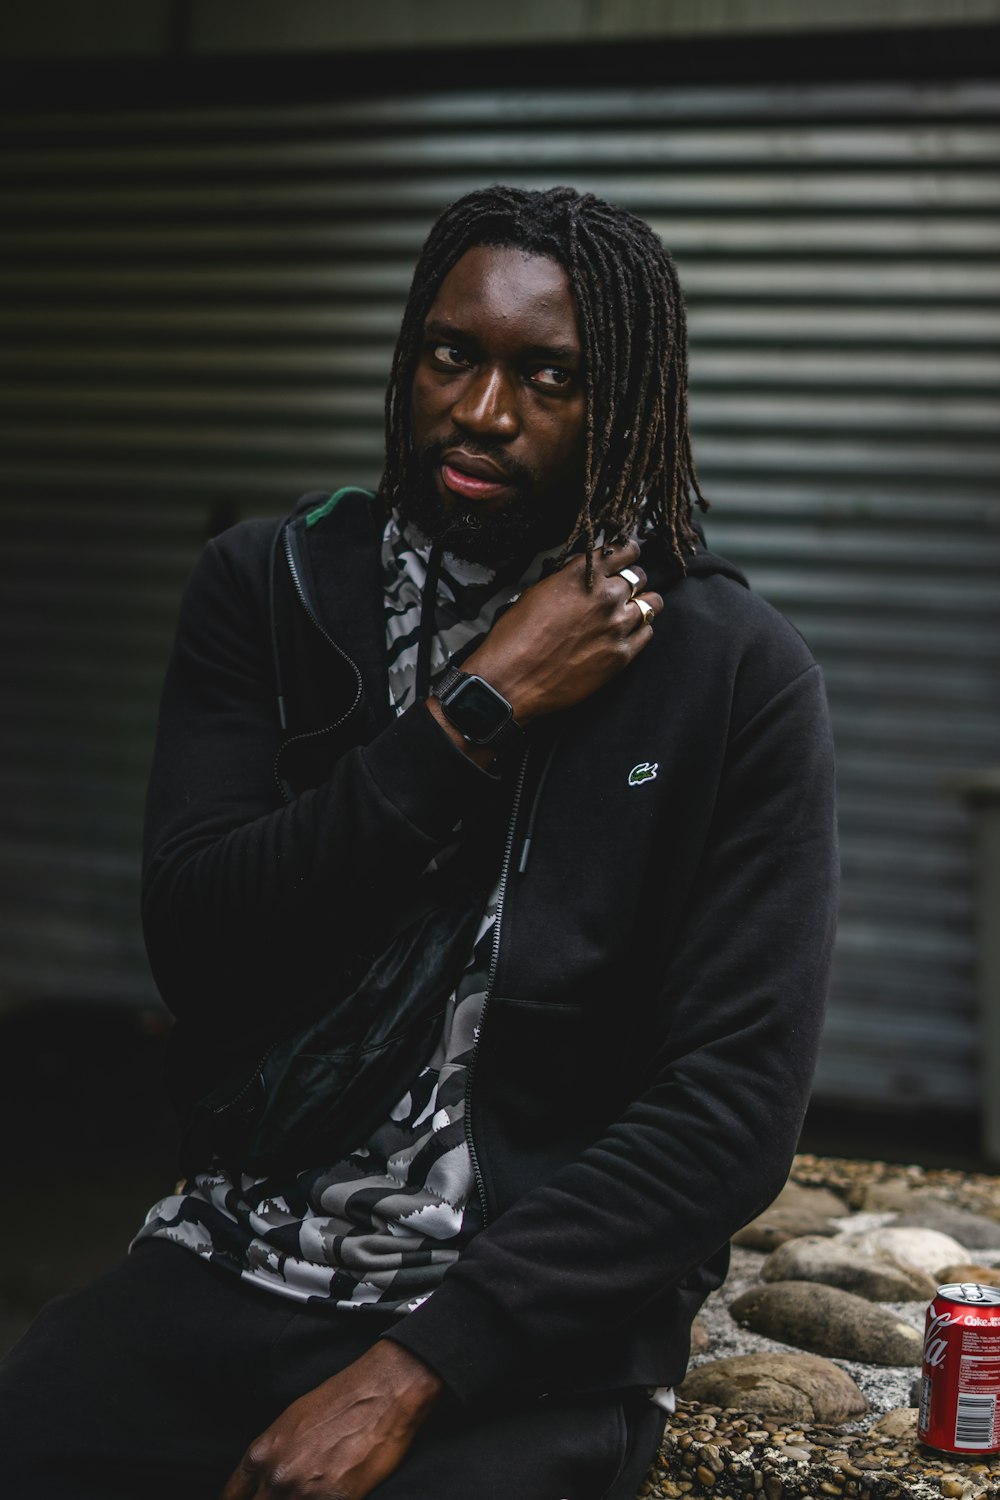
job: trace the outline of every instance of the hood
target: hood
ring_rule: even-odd
[[[651,586],[664,593],[687,577],[701,577],[716,575],[727,577],[748,590],[750,585],[744,572],[732,562],[707,548],[704,531],[700,521],[695,519],[694,527],[699,539],[697,550],[687,557],[683,568],[655,535],[643,541],[641,563],[647,573]]]

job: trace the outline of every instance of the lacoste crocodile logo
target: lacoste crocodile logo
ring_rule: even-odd
[[[638,786],[657,777],[658,763],[642,762],[633,767],[629,774],[628,781],[628,786]]]

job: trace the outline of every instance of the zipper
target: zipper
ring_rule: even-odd
[[[254,1085],[262,1076],[264,1066],[277,1045],[275,1040],[267,1049],[260,1058],[253,1071],[234,1095],[220,1104],[212,1107],[212,1112],[217,1115],[229,1110],[239,1103]]]
[[[488,1221],[486,1190],[471,1127],[471,1093],[476,1063],[498,966],[503,912],[506,890],[512,859],[516,824],[526,776],[529,751],[525,747],[517,777],[497,891],[497,900],[490,959],[482,1010],[468,1066],[464,1104],[464,1131],[482,1211],[483,1227]]]
[[[280,794],[285,802],[291,800],[282,781],[278,768],[281,756],[289,745],[325,736],[337,730],[354,712],[360,703],[363,691],[363,684],[361,674],[355,662],[338,644],[322,625],[309,600],[302,582],[292,543],[290,526],[286,526],[283,539],[283,547],[289,571],[297,597],[307,616],[326,641],[353,671],[356,682],[355,696],[349,707],[332,723],[324,728],[295,735],[283,743],[274,758],[273,774]]]
[[[518,874],[522,875],[526,872],[538,813],[544,788],[555,756],[559,738],[558,733],[552,740],[548,750],[541,774],[537,781],[529,812],[526,830],[517,867]]]

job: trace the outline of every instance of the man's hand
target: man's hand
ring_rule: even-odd
[[[220,1500],[258,1500],[279,1496],[286,1500],[361,1500],[398,1467],[443,1389],[441,1381],[423,1361],[390,1340],[381,1340],[351,1365],[293,1403],[250,1446],[223,1490]]]
[[[496,623],[476,651],[463,663],[463,671],[481,676],[513,705],[515,719],[522,724],[537,716],[568,708],[588,697],[622,671],[650,641],[652,632],[638,606],[629,600],[632,585],[618,575],[625,566],[638,575],[640,598],[658,614],[664,606],[660,595],[645,589],[646,575],[636,563],[641,549],[632,540],[604,554],[602,548],[594,552],[594,586],[589,592],[585,586],[585,558],[573,557],[560,571],[530,587]]]

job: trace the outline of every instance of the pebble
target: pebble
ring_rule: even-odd
[[[842,1197],[853,1212],[867,1207],[866,1200],[877,1188],[898,1185],[920,1196],[926,1195],[956,1204],[1000,1221],[1000,1177],[961,1171],[847,1158],[820,1157],[801,1153],[794,1160],[791,1175],[793,1182],[806,1186],[830,1186]]]
[[[680,1440],[704,1429],[700,1404],[682,1399],[667,1425],[663,1446],[640,1494],[646,1500],[678,1500],[681,1495],[729,1497],[756,1494],[771,1500],[838,1495],[864,1500],[996,1500],[1000,1495],[1000,1456],[962,1467],[921,1450],[913,1436],[892,1436],[876,1430],[832,1434],[827,1426],[804,1424],[755,1424],[755,1414],[736,1408],[721,1412],[710,1444],[694,1442],[682,1451]],[[738,1434],[753,1440],[744,1452],[728,1457],[720,1439]]]
[[[920,1185],[912,1180],[895,1180],[872,1183],[865,1188],[860,1204],[861,1211],[870,1212],[909,1212],[926,1204],[949,1203],[949,1197],[944,1189]]]
[[[774,1353],[753,1354],[723,1359],[704,1364],[688,1374],[680,1389],[685,1400],[722,1402],[729,1406],[762,1410],[779,1418],[840,1423],[862,1415],[867,1410],[867,1403],[852,1378],[830,1361],[811,1354]],[[776,1441],[765,1431],[762,1435],[749,1430],[746,1435],[751,1442]]]
[[[803,1282],[777,1282],[754,1287],[735,1299],[730,1308],[731,1315],[742,1326],[786,1344],[822,1355],[878,1365],[904,1366],[919,1363],[922,1351],[922,1334],[890,1312],[838,1288]]]
[[[864,1254],[836,1239],[807,1236],[788,1241],[772,1252],[762,1266],[760,1274],[764,1281],[798,1281],[817,1282],[851,1292],[872,1301],[930,1300],[936,1289],[936,1281],[922,1272],[909,1269],[885,1256]]]
[[[970,1259],[965,1247],[950,1237],[936,1230],[913,1227],[888,1226],[856,1234],[846,1230],[837,1237],[837,1243],[860,1254],[887,1257],[933,1278],[941,1265]]]
[[[916,1408],[902,1407],[885,1414],[872,1425],[870,1431],[891,1439],[916,1438],[917,1414]]]
[[[849,1208],[847,1200],[843,1193],[837,1192],[825,1186],[805,1185],[799,1182],[792,1176],[786,1183],[772,1205],[790,1208],[806,1208],[812,1211],[824,1213],[831,1217],[841,1217]]]
[[[697,1354],[706,1353],[710,1346],[710,1336],[703,1320],[697,1317],[693,1321],[691,1332],[691,1354]]]
[[[767,1212],[737,1232],[733,1237],[733,1244],[746,1248],[769,1252],[789,1240],[806,1235],[824,1235],[832,1236],[840,1232],[837,1223],[827,1215],[792,1209],[775,1209]]]
[[[1000,1287],[1000,1267],[987,1267],[973,1263],[960,1263],[939,1267],[936,1278],[938,1284],[969,1282],[990,1286]]]
[[[838,1226],[834,1221],[842,1217],[847,1207],[843,1198],[827,1189],[818,1187],[804,1187],[789,1181],[768,1209],[734,1235],[733,1243],[745,1248],[769,1251],[791,1239],[807,1235],[832,1235],[838,1232]]]
[[[679,1390],[677,1411],[669,1418],[661,1451],[640,1492],[644,1500],[696,1500],[699,1495],[726,1500],[814,1500],[821,1496],[843,1496],[845,1500],[1000,1500],[1000,1454],[972,1463],[923,1450],[914,1437],[915,1410],[898,1405],[909,1393],[909,1376],[888,1366],[876,1379],[875,1366],[852,1362],[849,1370],[870,1394],[876,1410],[865,1422],[860,1415],[823,1422],[814,1416],[748,1409],[750,1388],[732,1389],[726,1406],[719,1395],[694,1400],[687,1379]],[[936,1232],[923,1208],[936,1204],[951,1205],[1000,1224],[1000,1178],[940,1169],[801,1155],[793,1163],[792,1180],[779,1201],[790,1208],[801,1189],[832,1189],[823,1209],[832,1218],[848,1210],[918,1215],[923,1222],[902,1229]],[[1000,1270],[975,1265],[959,1234],[959,1251],[925,1269],[936,1281],[1000,1278]],[[706,1312],[716,1308],[706,1320],[714,1348],[747,1347],[745,1334],[729,1338],[720,1332],[730,1292],[712,1294]],[[751,1250],[734,1257],[737,1289],[756,1276],[759,1262]],[[814,1359],[850,1377],[836,1365],[813,1355],[789,1353],[772,1348],[758,1356],[739,1355],[713,1364],[733,1363],[742,1358]],[[791,1281],[812,1296],[840,1289]],[[907,1319],[918,1312],[912,1303],[893,1303]],[[883,1390],[895,1392],[896,1409],[889,1413]],[[884,1311],[874,1301],[865,1304],[868,1319]],[[782,1283],[757,1284],[756,1289],[765,1292]],[[823,1244],[835,1243],[824,1228]],[[750,1335],[750,1347],[765,1341]]]
[[[940,1232],[959,1242],[968,1249],[979,1250],[991,1250],[1000,1249],[1000,1223],[980,1214],[943,1202],[925,1201],[916,1209],[900,1214],[895,1222],[898,1227],[917,1227]]]

